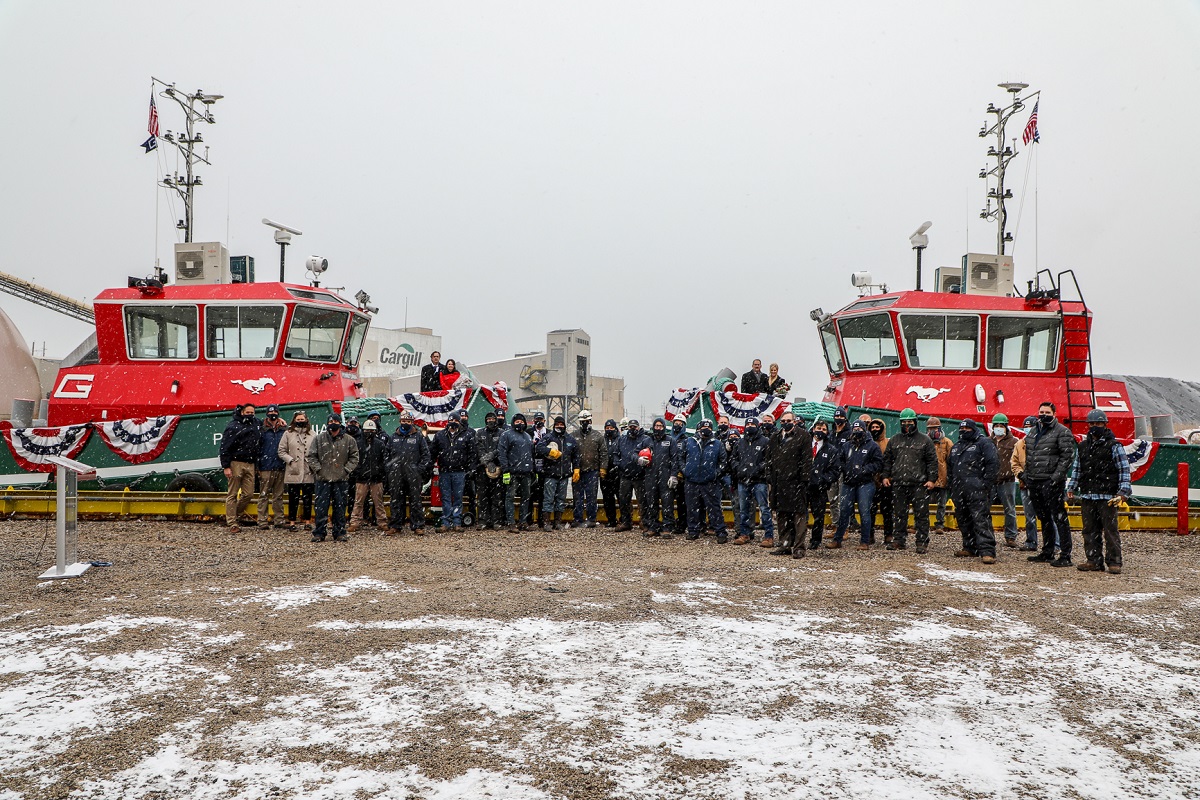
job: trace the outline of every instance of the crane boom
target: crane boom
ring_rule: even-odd
[[[93,307],[89,304],[81,302],[65,295],[46,289],[38,285],[4,272],[0,271],[0,290],[15,296],[93,325],[95,318]]]

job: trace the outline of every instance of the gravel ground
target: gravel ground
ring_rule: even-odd
[[[1011,797],[1200,797],[1200,647],[1196,635],[1199,538],[1126,533],[1125,573],[1117,576],[1038,566],[1005,548],[994,567],[953,558],[957,536],[935,536],[930,553],[819,551],[800,561],[770,556],[765,549],[592,531],[354,536],[352,542],[311,544],[306,534],[249,529],[236,538],[217,525],[166,522],[82,523],[80,557],[114,562],[71,581],[37,581],[54,556],[51,522],[0,522],[0,798],[435,798]]]

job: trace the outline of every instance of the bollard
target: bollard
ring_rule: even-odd
[[[1189,464],[1185,462],[1178,462],[1177,467],[1177,535],[1182,536],[1188,535],[1189,489],[1190,484],[1189,475]]]

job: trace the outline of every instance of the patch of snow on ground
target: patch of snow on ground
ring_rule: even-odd
[[[255,592],[245,597],[229,599],[221,602],[226,605],[237,605],[253,603],[259,603],[269,606],[275,610],[284,610],[306,606],[328,599],[346,597],[358,591],[404,592],[415,592],[420,590],[409,587],[399,587],[387,582],[363,576],[340,582],[329,582],[308,586],[283,587],[267,591]]]
[[[928,575],[951,582],[1002,584],[1012,583],[1015,579],[1002,577],[992,573],[963,570],[951,570],[943,569],[931,564],[921,564],[920,566]]]

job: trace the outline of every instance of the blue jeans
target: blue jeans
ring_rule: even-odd
[[[841,543],[851,520],[855,504],[861,521],[860,530],[860,543],[868,544],[873,536],[873,518],[870,513],[875,491],[874,481],[868,481],[860,486],[851,486],[843,484],[839,500],[839,518],[834,537],[834,542]]]
[[[597,495],[599,484],[599,473],[597,469],[589,471],[581,472],[580,481],[575,485],[574,510],[574,521],[577,526],[585,521],[593,523],[597,520]]]
[[[764,483],[755,483],[751,485],[739,485],[740,526],[739,533],[753,539],[753,505],[757,504],[759,509],[765,538],[774,539],[774,525],[768,501],[768,485]]]
[[[567,491],[570,480],[570,476],[560,478],[546,475],[544,479],[544,487],[542,503],[542,514],[559,514],[565,509]]]
[[[1004,520],[1004,536],[1006,540],[1015,540],[1018,533],[1015,505],[1015,497],[1017,484],[1014,480],[1001,483],[996,485],[993,499],[994,503],[998,497],[999,504],[1003,506]]]
[[[466,478],[466,472],[447,472],[439,474],[439,486],[441,494],[442,508],[442,526],[462,527],[463,523],[463,496]]]
[[[328,524],[330,507],[332,502],[333,535],[335,538],[346,534],[346,516],[348,492],[348,481],[331,482],[318,480],[315,484],[315,509],[314,513],[315,519],[313,537],[325,538]]]

